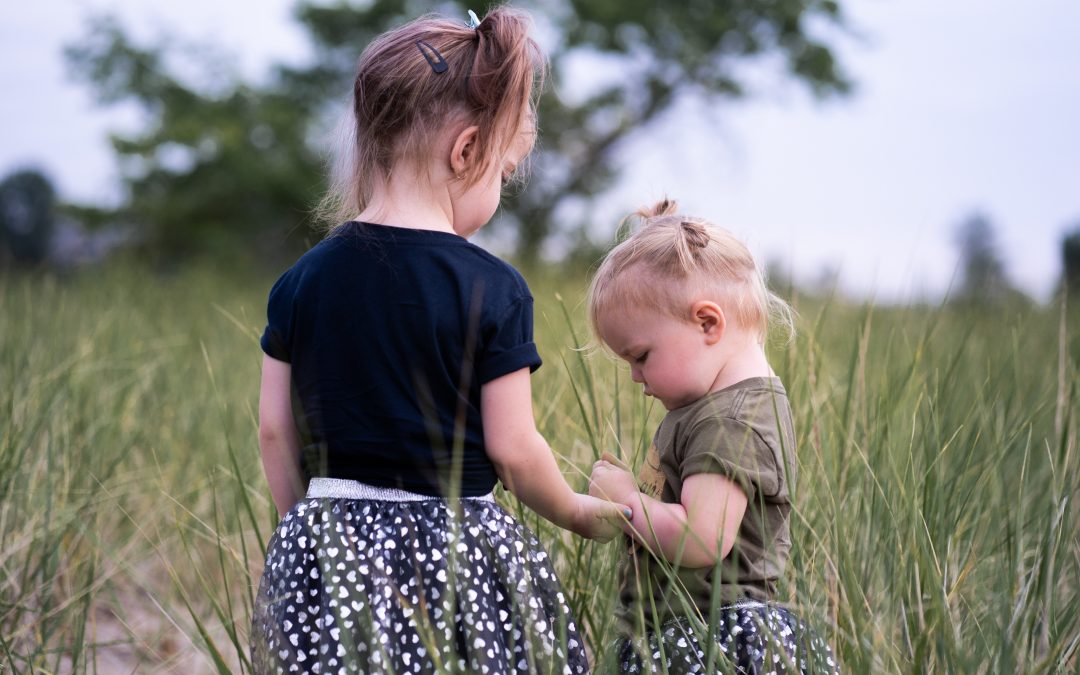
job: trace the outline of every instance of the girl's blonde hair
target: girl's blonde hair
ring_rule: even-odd
[[[348,128],[330,187],[318,210],[321,217],[336,225],[364,210],[378,181],[387,180],[396,164],[422,162],[437,145],[437,139],[454,126],[478,125],[477,160],[461,178],[469,187],[477,182],[497,159],[508,151],[523,119],[534,117],[535,95],[542,85],[547,64],[537,43],[529,36],[530,19],[526,13],[503,7],[493,9],[474,29],[463,22],[427,15],[378,37],[361,53],[353,89],[352,123]]]
[[[786,302],[768,290],[764,277],[745,244],[728,231],[700,218],[677,215],[677,203],[664,198],[652,206],[640,209],[626,219],[637,217],[643,222],[639,229],[607,254],[593,278],[588,293],[588,312],[594,333],[600,338],[600,321],[608,313],[629,307],[649,309],[664,312],[679,320],[691,320],[689,309],[696,300],[705,299],[716,301],[731,320],[757,334],[759,342],[764,343],[770,324],[780,327],[790,336],[793,330],[792,311]]]

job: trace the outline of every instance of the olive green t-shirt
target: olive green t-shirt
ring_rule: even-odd
[[[679,503],[684,480],[698,473],[722,474],[741,486],[749,500],[732,551],[718,566],[705,568],[681,568],[658,560],[637,544],[622,571],[621,599],[624,627],[629,631],[643,613],[648,629],[672,616],[686,616],[690,601],[707,618],[715,589],[720,606],[747,599],[772,600],[790,550],[789,514],[791,489],[796,477],[794,434],[790,406],[781,380],[763,377],[744,380],[669,413],[662,420],[639,478],[642,491],[667,503]]]

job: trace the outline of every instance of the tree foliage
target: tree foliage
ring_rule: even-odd
[[[1019,299],[1021,295],[1007,275],[1004,261],[1000,253],[994,226],[989,217],[980,213],[974,213],[961,222],[956,231],[956,241],[960,254],[960,282],[953,298],[960,303],[975,306],[997,306]]]
[[[0,265],[8,258],[22,264],[38,264],[46,260],[56,217],[56,204],[55,189],[47,177],[37,170],[23,169],[8,175],[0,184]]]
[[[1062,245],[1063,282],[1072,298],[1080,297],[1080,224],[1079,224],[1063,237]]]
[[[96,20],[87,41],[68,49],[68,60],[75,73],[93,84],[101,103],[135,102],[145,113],[145,125],[135,134],[111,136],[128,196],[119,216],[140,226],[143,240],[153,248],[175,255],[245,242],[257,250],[277,248],[302,223],[321,190],[321,159],[307,136],[314,107],[288,87],[277,83],[261,87],[236,81],[210,91],[200,91],[168,71],[165,48],[136,46],[113,19]]]
[[[113,138],[129,188],[129,212],[134,220],[153,224],[162,245],[184,248],[222,229],[272,233],[272,240],[301,221],[322,185],[315,130],[324,130],[347,94],[359,51],[377,34],[428,11],[465,17],[462,5],[404,0],[323,3],[302,0],[294,13],[311,38],[316,58],[306,67],[279,67],[272,82],[262,87],[240,82],[218,93],[198,91],[168,72],[161,48],[136,48],[113,21],[97,21],[87,42],[68,51],[76,72],[93,85],[104,103],[134,99],[150,113],[147,127],[135,136]],[[620,173],[614,157],[620,145],[644,131],[684,96],[712,100],[742,96],[746,89],[739,65],[774,56],[793,77],[821,96],[847,91],[847,80],[817,28],[844,24],[840,8],[833,0],[687,0],[676,4],[631,0],[534,0],[517,4],[533,11],[549,49],[553,88],[541,98],[541,139],[530,188],[508,199],[504,211],[516,227],[518,255],[534,258],[552,234],[581,232],[583,215],[566,221],[559,207],[570,202],[587,203],[610,187]],[[604,63],[616,74],[572,101],[563,94],[582,56]]]

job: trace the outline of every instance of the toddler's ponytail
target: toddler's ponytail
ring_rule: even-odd
[[[673,215],[677,212],[677,203],[673,200],[666,197],[649,206],[640,208],[635,212],[637,216],[646,221],[664,216]]]
[[[634,213],[642,222],[642,230],[650,228],[660,228],[648,237],[657,239],[659,259],[664,260],[661,264],[666,274],[682,278],[694,272],[699,265],[701,254],[710,244],[710,235],[703,220],[679,215],[677,202],[666,197],[650,206],[640,208]],[[662,240],[668,240],[665,246]]]

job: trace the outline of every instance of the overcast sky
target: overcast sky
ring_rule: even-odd
[[[762,80],[755,98],[706,110],[687,104],[621,154],[627,180],[598,212],[600,228],[626,210],[667,194],[679,200],[685,212],[707,217],[739,233],[762,259],[781,261],[806,280],[825,267],[836,267],[845,290],[892,300],[943,292],[955,272],[957,257],[952,235],[959,222],[978,209],[994,222],[1009,274],[1021,287],[1044,300],[1060,272],[1060,240],[1067,228],[1080,226],[1080,1],[1032,0],[1023,4],[998,0],[849,0],[843,2],[853,34],[838,40],[838,53],[859,87],[853,97],[816,103],[799,87]],[[108,9],[119,15],[139,39],[155,39],[169,33],[189,41],[216,43],[245,75],[259,78],[271,61],[303,62],[308,54],[305,37],[289,16],[293,0],[190,0],[177,4],[131,0],[40,0],[0,3],[0,174],[30,163],[45,170],[68,199],[105,202],[116,197],[116,175],[105,133],[136,121],[134,111],[96,108],[87,88],[67,78],[60,49],[83,34],[85,19],[93,10]]]

